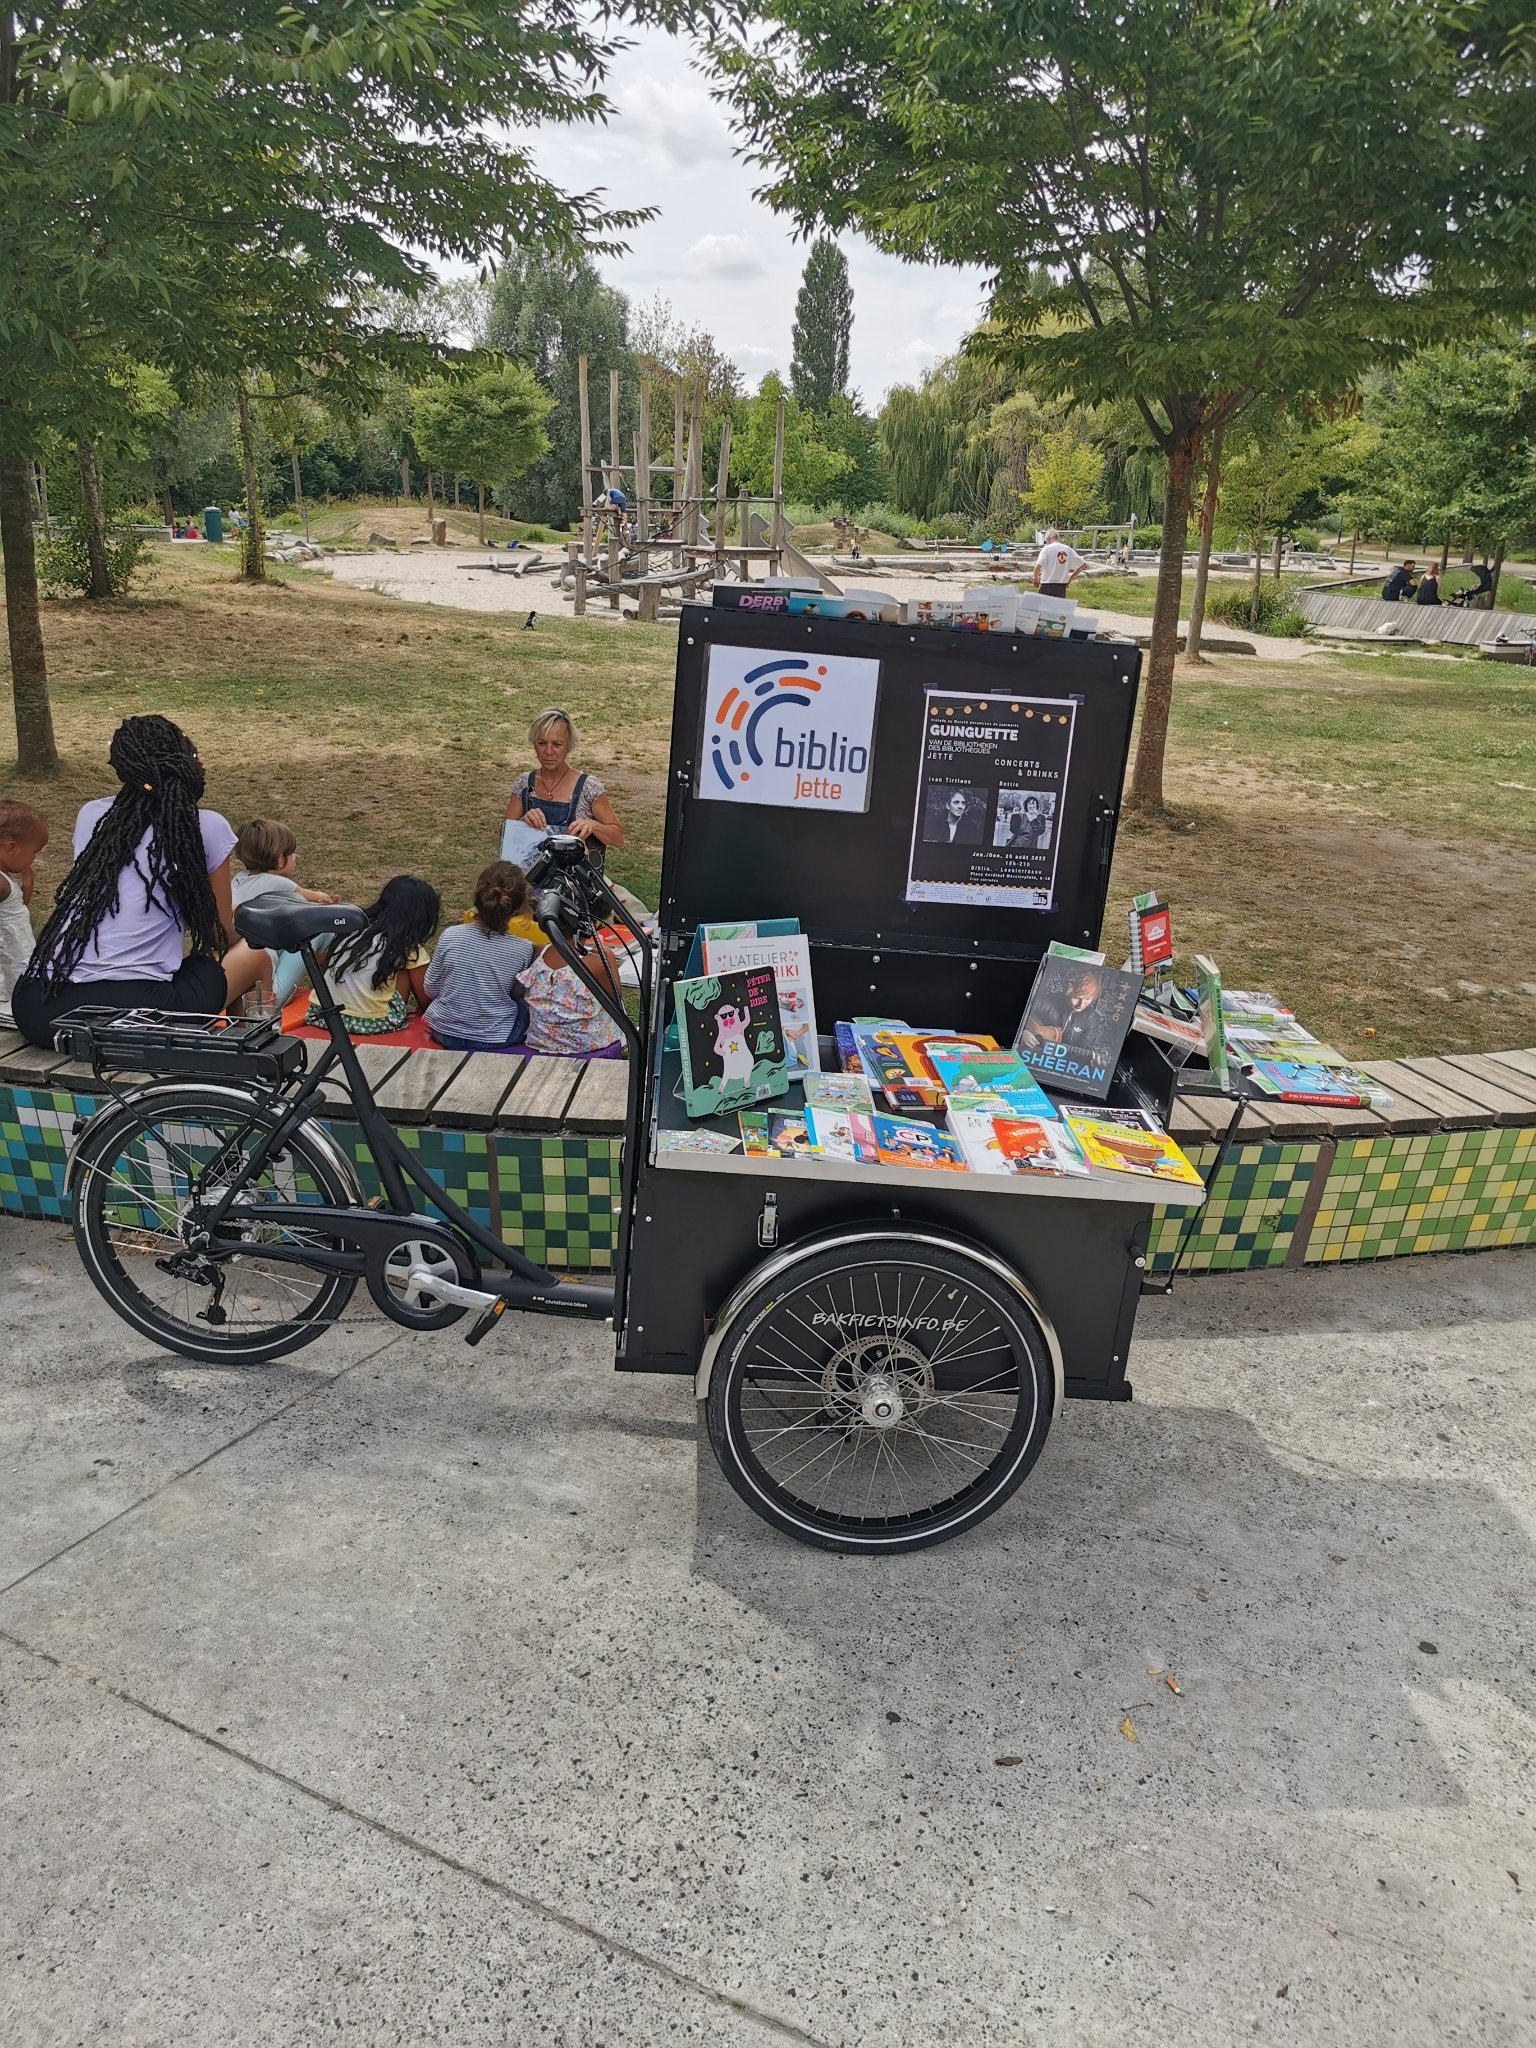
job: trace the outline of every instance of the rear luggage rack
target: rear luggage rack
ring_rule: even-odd
[[[278,1082],[305,1069],[307,1057],[303,1040],[282,1035],[275,1020],[247,1020],[220,1015],[187,1015],[142,1008],[125,1011],[82,1006],[54,1020],[54,1045],[99,1074],[116,1069],[157,1074],[231,1076]]]

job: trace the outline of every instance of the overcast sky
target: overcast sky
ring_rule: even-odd
[[[601,261],[602,274],[638,301],[660,291],[689,325],[703,325],[738,364],[752,387],[770,369],[789,374],[793,309],[807,246],[793,240],[789,225],[752,196],[765,174],[735,158],[726,119],[691,61],[691,45],[660,32],[637,31],[633,46],[614,66],[607,90],[618,111],[607,127],[542,130],[535,152],[542,171],[569,191],[605,187],[614,206],[656,206],[659,218],[631,234],[629,256]],[[895,383],[914,381],[931,362],[952,350],[980,316],[981,282],[979,272],[911,266],[880,254],[855,235],[842,236],[854,293],[851,382],[872,405]]]

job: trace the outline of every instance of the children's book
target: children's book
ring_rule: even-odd
[[[809,1072],[804,1077],[804,1099],[807,1109],[844,1110],[872,1114],[874,1107],[873,1093],[867,1080],[859,1072]]]
[[[705,974],[714,975],[752,968],[771,967],[775,974],[788,1071],[793,1079],[820,1066],[808,940],[802,933],[766,934],[759,930],[725,937],[723,927],[703,928],[703,966]]]
[[[1163,1127],[1151,1113],[1138,1108],[1100,1104],[1090,1110],[1074,1111],[1070,1114],[1090,1115],[1095,1121],[1114,1123],[1136,1130],[1162,1133]]]
[[[1200,1188],[1205,1183],[1175,1142],[1164,1133],[1135,1127],[1086,1112],[1069,1111],[1066,1120],[1092,1168],[1138,1175]]]
[[[873,1086],[878,1086],[891,1109],[935,1108],[941,1106],[946,1092],[932,1057],[943,1048],[966,1046],[996,1052],[998,1043],[988,1035],[919,1032],[897,1019],[854,1019],[854,1036],[863,1071]]]
[[[1274,1026],[1294,1021],[1294,1013],[1271,993],[1226,989],[1221,990],[1221,1005],[1223,1017],[1230,1021],[1256,1022]]]
[[[805,1118],[812,1148],[822,1158],[860,1163],[874,1163],[879,1158],[871,1116],[868,1112],[818,1102],[807,1107]]]
[[[952,1100],[1006,1090],[1014,1100],[1013,1105],[1019,1114],[1052,1118],[1058,1114],[1055,1106],[1040,1088],[1023,1056],[1010,1049],[991,1050],[967,1045],[942,1044],[933,1046],[928,1056],[948,1097]]]
[[[1107,955],[1101,950],[1093,950],[1074,946],[1066,942],[1054,940],[1047,945],[1046,956],[1061,959],[1074,960],[1097,965],[1104,965]]]
[[[769,1112],[767,1119],[767,1139],[770,1156],[782,1159],[805,1160],[814,1156],[805,1114],[794,1112]]]
[[[1212,1077],[1218,1087],[1226,1089],[1230,1081],[1230,1063],[1225,1033],[1225,999],[1218,968],[1207,956],[1196,955],[1194,963],[1197,972],[1199,1012],[1205,1053]]]
[[[1279,1023],[1224,1017],[1223,1026],[1230,1053],[1241,1052],[1247,1057],[1248,1048],[1268,1044],[1283,1044],[1311,1049],[1320,1042],[1293,1018]],[[1315,1057],[1309,1050],[1300,1056]]]
[[[741,1141],[732,1135],[705,1127],[678,1130],[662,1129],[657,1132],[657,1152],[708,1153],[721,1154],[737,1151]]]
[[[1367,1076],[1335,1057],[1337,1064],[1312,1058],[1306,1060],[1255,1058],[1251,1074],[1253,1084],[1271,1098],[1291,1103],[1343,1107],[1371,1107],[1390,1106],[1392,1097]]]
[[[1013,1045],[1037,1079],[1067,1092],[1105,1099],[1143,987],[1141,975],[1047,953],[1041,962]]]
[[[737,1115],[743,1152],[747,1156],[757,1158],[770,1156],[767,1112],[744,1110]]]
[[[674,1009],[679,1022],[684,1102],[688,1115],[703,1118],[786,1093],[789,1085],[773,969],[767,967],[673,982]]]
[[[1011,1114],[1002,1098],[995,1096],[950,1098],[948,1121],[971,1171],[1002,1175],[1040,1175],[1085,1174],[1088,1170],[1071,1135],[1059,1118],[1038,1118]]]
[[[1145,1001],[1139,1001],[1134,1014],[1133,1028],[1158,1041],[1183,1050],[1187,1055],[1203,1051],[1204,1036],[1197,1018],[1181,1016]]]
[[[927,1123],[877,1114],[872,1119],[878,1159],[881,1164],[936,1171],[963,1172],[968,1169],[958,1141],[954,1136]]]
[[[844,1073],[863,1074],[863,1067],[856,1045],[853,1026],[850,1022],[840,1021],[834,1024],[834,1044],[839,1067]]]

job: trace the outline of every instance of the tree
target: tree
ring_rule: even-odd
[[[528,366],[554,402],[547,424],[549,450],[526,470],[516,485],[507,508],[516,517],[564,527],[580,514],[591,483],[581,473],[578,383],[578,359],[587,356],[594,460],[607,453],[609,373],[616,368],[621,373],[620,445],[615,452],[620,463],[632,459],[631,439],[635,422],[634,364],[628,337],[628,300],[602,281],[593,262],[583,257],[574,262],[532,249],[516,252],[496,274],[486,328],[486,344]]]
[[[792,332],[791,386],[797,403],[818,414],[826,412],[834,398],[847,393],[852,315],[852,293],[846,257],[830,237],[820,235],[810,249],[796,301]]]
[[[470,373],[443,378],[416,393],[413,432],[424,459],[454,474],[468,476],[477,483],[478,541],[485,542],[485,492],[488,481],[507,484],[521,476],[550,446],[543,424],[552,402],[526,366],[508,361],[487,361]]]
[[[818,439],[818,423],[786,392],[782,380],[772,372],[764,378],[756,395],[744,405],[732,444],[731,468],[743,487],[755,495],[769,495],[773,485],[775,426],[778,408],[782,400],[785,414],[782,479],[785,497],[820,508],[838,497],[842,482],[853,470],[852,458]]]
[[[1281,539],[1294,510],[1315,490],[1337,455],[1337,436],[1330,428],[1268,409],[1249,418],[1245,436],[1222,465],[1221,496],[1225,521],[1244,541],[1253,556],[1250,626],[1256,630],[1260,622],[1263,552],[1266,535],[1274,534],[1278,577]]]
[[[877,422],[862,410],[857,393],[850,396],[836,395],[816,422],[818,437],[831,449],[847,457],[851,467],[837,480],[838,499],[849,514],[855,515],[867,505],[883,497],[886,486],[886,470]]]
[[[304,519],[307,534],[308,521],[301,476],[301,458],[323,443],[335,429],[331,416],[317,399],[302,391],[296,391],[273,399],[263,407],[263,425],[272,446],[290,458],[293,510]]]
[[[1086,524],[1097,514],[1105,458],[1088,442],[1069,428],[1045,435],[1031,463],[1024,503],[1043,526],[1065,529]]]
[[[989,347],[1037,388],[1090,402],[1130,397],[1166,462],[1162,549],[1131,804],[1159,811],[1191,489],[1203,443],[1256,398],[1343,392],[1382,352],[1404,347],[1432,318],[1527,298],[1536,245],[1536,211],[1512,196],[1532,184],[1536,126],[1515,113],[1530,67],[1529,43],[1514,40],[1523,0],[1491,0],[1484,11],[1433,0],[1407,14],[1389,0],[1318,0],[1277,8],[1240,0],[1131,0],[1116,8],[1085,8],[1076,0],[977,1],[960,22],[948,0],[872,9],[859,0],[766,0],[749,34],[715,52],[752,154],[771,170],[766,198],[803,225],[857,226],[882,249],[912,260],[985,265],[994,280]]]
[[[572,252],[583,240],[604,247],[641,215],[603,212],[593,197],[564,195],[539,177],[515,130],[537,122],[590,119],[607,111],[599,86],[616,45],[565,0],[402,0],[384,9],[326,0],[302,8],[254,9],[235,0],[81,0],[79,5],[18,15],[0,6],[0,463],[13,681],[22,767],[36,773],[55,766],[31,549],[14,524],[25,506],[27,466],[49,424],[83,409],[103,342],[179,374],[201,366],[227,379],[259,369],[288,389],[296,370],[324,361],[331,389],[386,362],[424,362],[421,339],[381,330],[369,304],[380,288],[413,294],[432,282],[431,257],[476,261],[518,247]],[[650,19],[669,19],[673,0],[636,0]]]

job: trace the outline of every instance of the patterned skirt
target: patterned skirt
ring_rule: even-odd
[[[388,1009],[384,1015],[367,1017],[342,1012],[343,1023],[349,1037],[381,1035],[401,1030],[407,1021],[406,1001],[397,991],[392,994]],[[312,1001],[305,1016],[306,1025],[324,1027],[326,1020],[316,1004]]]

